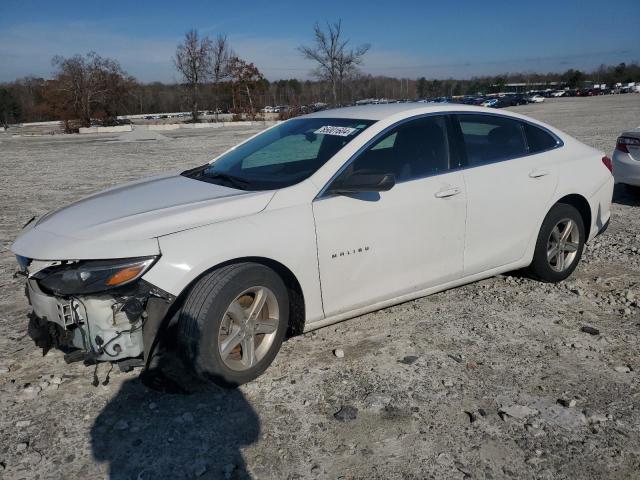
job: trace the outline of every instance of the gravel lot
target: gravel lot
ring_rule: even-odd
[[[14,259],[8,248],[22,224],[32,217],[109,186],[150,174],[200,165],[214,154],[256,131],[255,127],[184,133],[168,132],[156,140],[121,141],[116,135],[13,138],[0,134],[0,160],[4,175],[0,190],[0,479],[88,478],[141,479],[169,478],[380,479],[464,478],[485,479],[640,478],[640,199],[616,187],[610,230],[588,246],[581,264],[569,281],[555,286],[537,283],[519,274],[498,277],[370,314],[287,341],[272,367],[259,379],[232,392],[201,386],[188,395],[159,394],[141,385],[135,372],[124,374],[104,363],[96,370],[100,385],[93,387],[93,368],[64,364],[61,352],[51,351],[45,358],[26,335],[27,304],[21,279],[13,279]],[[640,95],[628,95],[554,100],[513,109],[547,122],[610,154],[619,132],[640,124]],[[598,335],[582,331],[585,326],[597,328]]]

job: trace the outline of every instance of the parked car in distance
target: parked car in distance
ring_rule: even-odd
[[[543,103],[545,100],[546,99],[542,96],[537,94],[530,97],[529,96],[529,101],[532,103]]]
[[[491,98],[486,100],[481,103],[481,106],[486,107],[493,108],[497,108],[498,103],[498,99],[496,98]]]
[[[613,166],[613,171],[616,183],[620,183],[627,186],[636,193],[640,193],[640,128],[636,128],[625,132],[618,137],[612,158]]]
[[[122,362],[133,357],[145,358],[147,373],[153,370],[158,353],[174,347],[196,374],[228,388],[256,379],[275,358],[287,331],[308,331],[389,306],[505,272],[527,268],[534,277],[548,283],[565,280],[578,265],[585,243],[602,231],[608,223],[613,185],[609,158],[553,127],[513,112],[494,112],[466,105],[413,103],[362,106],[322,111],[282,122],[237,145],[207,164],[178,174],[168,173],[107,190],[30,221],[12,245],[33,311],[29,329],[41,342],[78,350],[75,359]]]

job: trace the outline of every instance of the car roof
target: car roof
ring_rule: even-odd
[[[411,103],[384,104],[347,107],[325,110],[305,115],[305,117],[312,118],[341,118],[371,120],[381,120],[394,115],[405,113],[407,117],[414,115],[425,113],[431,113],[461,111],[466,111],[482,113],[496,113],[484,107],[479,107],[453,103],[441,103],[433,104],[418,102]],[[505,115],[510,115],[506,111]]]

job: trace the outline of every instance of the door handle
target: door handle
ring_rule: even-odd
[[[460,193],[462,193],[461,192],[460,188],[454,187],[453,188],[449,188],[447,189],[441,190],[435,193],[435,197],[438,198],[445,198],[454,196]]]
[[[550,171],[548,170],[539,170],[537,169],[530,172],[529,173],[529,177],[532,178],[538,178],[546,176],[550,174]]]

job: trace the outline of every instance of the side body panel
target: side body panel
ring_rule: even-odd
[[[557,186],[557,162],[562,158],[561,148],[551,151],[475,167],[464,170],[464,176],[468,200],[464,275],[470,275],[514,262],[523,257],[532,235],[537,234],[542,219],[547,212],[546,208]],[[535,178],[530,175],[545,174]]]
[[[318,242],[318,256],[325,312],[329,316],[454,280],[459,279],[462,273],[466,200],[462,186],[462,172],[453,172],[398,184],[386,193],[332,196],[317,200],[313,204]],[[452,188],[460,189],[460,194],[445,198],[436,198],[436,192]]]

